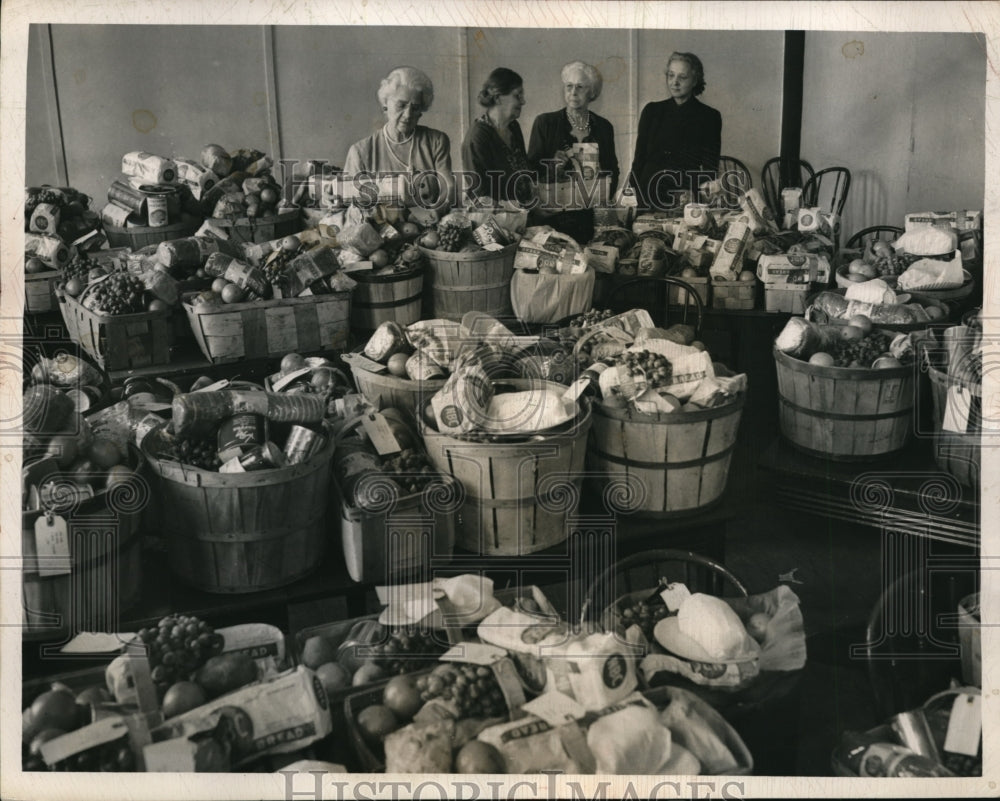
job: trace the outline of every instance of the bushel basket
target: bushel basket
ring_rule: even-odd
[[[170,567],[176,575],[197,588],[212,593],[248,593],[287,585],[318,568],[322,562],[328,537],[326,514],[334,439],[328,435],[323,448],[302,463],[281,468],[239,473],[223,473],[208,471],[160,457],[153,452],[157,429],[142,441],[153,478],[152,486],[157,512],[153,518],[166,538]]]
[[[418,268],[409,270],[378,275],[365,271],[351,272],[350,277],[358,283],[353,290],[351,302],[351,328],[363,332],[371,332],[385,321],[393,321],[404,327],[420,319],[423,301],[424,269]]]
[[[212,217],[207,219],[210,224],[226,232],[229,236],[229,241],[239,244],[246,243],[261,243],[294,234],[302,230],[302,214],[300,208],[297,207],[281,211],[274,215],[251,219],[246,217],[233,219]]]
[[[499,251],[449,252],[419,247],[428,262],[424,290],[430,301],[429,317],[460,321],[468,311],[484,312],[495,317],[511,316],[512,311],[510,294],[517,244],[512,244]]]

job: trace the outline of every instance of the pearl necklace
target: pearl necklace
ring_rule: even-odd
[[[589,110],[586,113],[586,123],[582,122],[581,118],[575,116],[567,109],[566,111],[568,120],[569,120],[574,130],[586,132],[584,133],[589,136],[591,129],[591,119]]]
[[[389,136],[386,125],[382,128],[383,137],[386,142],[389,154],[405,171],[409,172],[412,168],[412,160],[414,144],[414,134],[412,133],[407,137],[400,140],[396,140]],[[409,143],[409,152],[406,160],[401,159],[393,150],[392,145],[400,145]]]

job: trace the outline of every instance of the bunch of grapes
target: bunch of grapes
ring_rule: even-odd
[[[95,286],[89,300],[89,307],[104,314],[118,315],[136,313],[144,310],[143,296],[145,288],[141,280],[134,276],[124,272],[116,272]]]
[[[654,389],[668,384],[672,374],[672,366],[665,356],[647,351],[632,352],[628,350],[621,355],[622,363],[634,377],[644,374],[647,385]]]
[[[879,277],[893,276],[897,276],[906,270],[906,266],[900,258],[893,250],[875,259],[873,263]]]
[[[174,439],[164,455],[174,458],[183,464],[190,465],[204,470],[215,471],[221,466],[221,460],[218,455],[217,443],[214,437],[207,437],[203,438],[178,438]]]
[[[92,269],[103,269],[101,264],[95,259],[88,254],[83,252],[78,252],[68,264],[63,269],[65,281],[73,278],[77,278],[84,284],[88,283],[89,274]]]
[[[437,227],[439,238],[438,250],[450,252],[458,252],[465,243],[466,234],[468,229],[466,227],[457,225],[442,221]]]
[[[657,623],[668,615],[667,607],[662,603],[650,603],[646,601],[630,602],[622,605],[618,612],[618,620],[626,631],[631,625],[638,625],[648,642],[653,642],[653,631]]]
[[[65,200],[63,193],[48,187],[42,187],[36,192],[30,192],[26,191],[25,204],[25,212],[26,218],[31,216],[38,204],[44,203],[56,206],[61,208],[64,204]]]
[[[888,352],[891,339],[889,334],[879,331],[875,331],[862,339],[838,340],[833,347],[834,366],[843,367],[851,367],[870,368],[875,360]]]
[[[391,631],[387,642],[373,645],[374,662],[391,676],[415,671],[426,665],[428,659],[434,659],[446,650],[444,644],[435,640],[431,632],[412,627],[403,627]]]
[[[262,271],[266,280],[273,285],[280,285],[286,270],[293,259],[298,255],[295,252],[281,248],[271,253],[262,269]]]
[[[397,454],[383,461],[383,471],[409,494],[422,492],[426,485],[436,478],[437,473],[428,461],[426,454],[414,449],[406,449]]]
[[[489,667],[468,664],[444,663],[435,668],[429,675],[418,677],[416,684],[423,702],[436,698],[453,701],[458,708],[461,718],[470,717],[494,717],[506,714],[507,709],[505,700],[494,673]]]
[[[146,645],[152,678],[161,698],[169,687],[178,681],[186,680],[212,656],[222,653],[224,638],[207,623],[194,616],[170,615],[161,619],[156,627],[145,627],[138,632],[139,639]]]
[[[614,316],[610,309],[602,310],[592,309],[584,313],[573,318],[570,322],[570,327],[588,328],[599,324]]]

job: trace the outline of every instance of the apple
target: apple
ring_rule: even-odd
[[[849,319],[848,324],[861,329],[866,337],[872,330],[873,326],[872,320],[868,316],[861,314],[856,314]]]
[[[428,230],[420,237],[419,244],[428,249],[434,249],[438,247],[440,241],[439,234],[433,230]]]
[[[813,354],[809,359],[809,363],[818,366],[830,367],[834,366],[834,357],[828,353],[822,351]]]
[[[739,273],[738,280],[741,282],[753,282],[755,279],[755,275],[752,271],[744,270]]]

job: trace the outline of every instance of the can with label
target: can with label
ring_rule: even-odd
[[[106,204],[101,211],[101,221],[103,225],[118,228],[125,228],[134,212],[128,208],[123,208],[117,201]]]
[[[288,464],[293,465],[305,462],[320,449],[325,441],[324,435],[307,427],[299,425],[293,425],[285,445],[284,452]]]
[[[163,195],[151,195],[147,197],[147,219],[150,227],[162,227],[167,225],[169,221],[168,202],[167,197]]]
[[[31,231],[42,233],[55,233],[59,225],[61,217],[61,212],[59,207],[53,204],[45,203],[39,203],[35,208],[30,219],[29,227]]]
[[[122,171],[125,175],[137,177],[146,182],[155,184],[162,183],[173,183],[176,179],[177,172],[175,163],[171,160],[142,151],[133,151],[124,155],[122,159]]]
[[[224,462],[236,455],[240,455],[249,451],[255,446],[263,445],[266,440],[266,422],[264,416],[248,413],[234,415],[222,421],[219,427],[217,440],[220,459]]]
[[[141,214],[145,212],[146,196],[135,186],[128,182],[115,179],[108,189],[107,196],[109,201],[134,213]]]
[[[287,461],[284,455],[273,442],[268,442],[263,445],[257,446],[240,455],[234,456],[223,463],[219,469],[219,473],[236,473],[278,468],[287,466]]]

